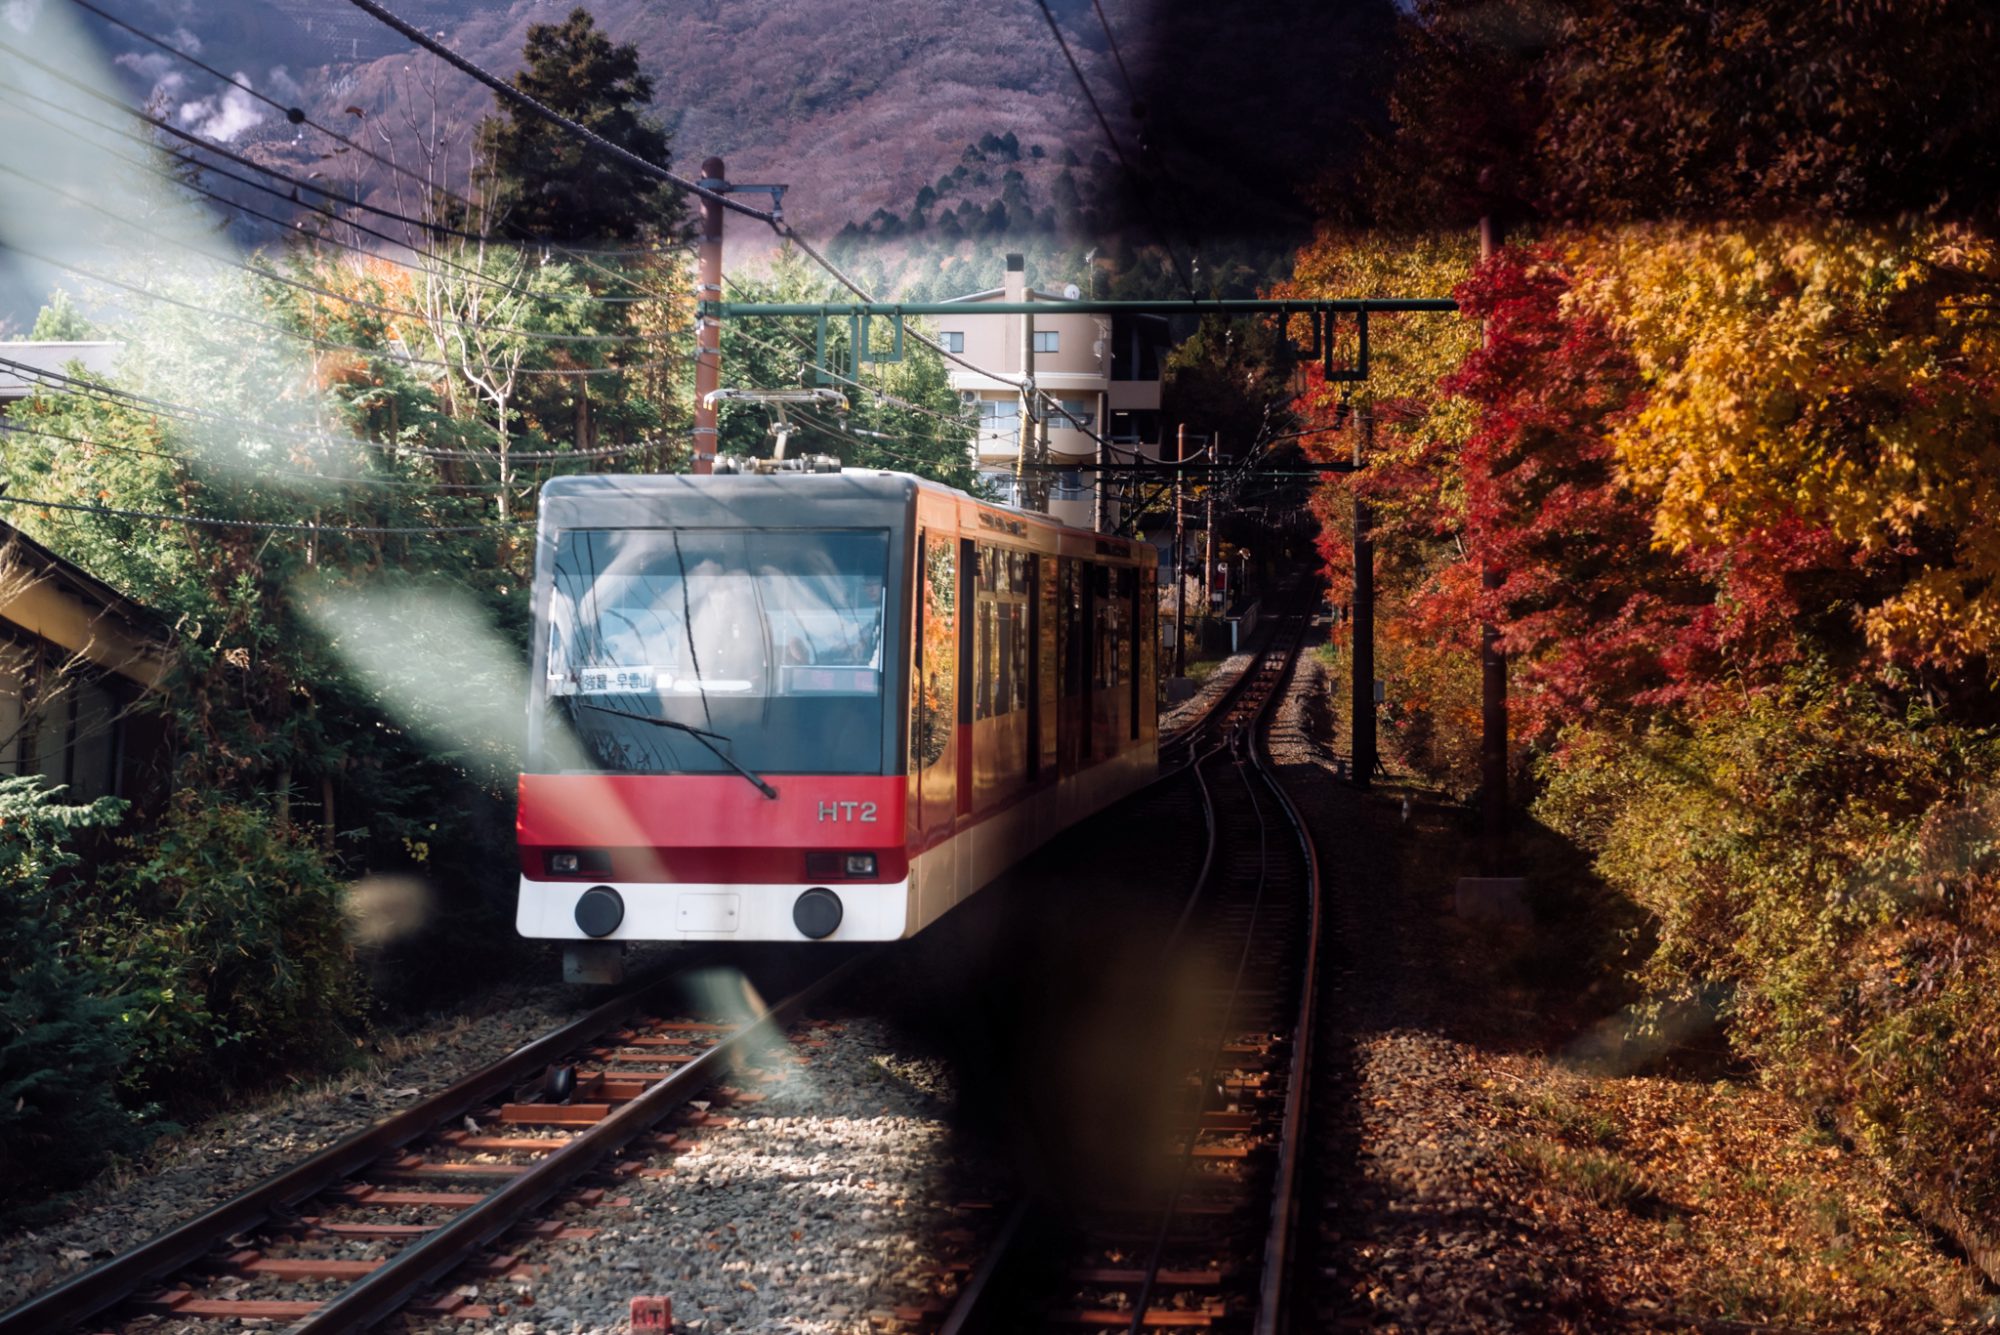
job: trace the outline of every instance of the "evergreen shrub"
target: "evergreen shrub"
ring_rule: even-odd
[[[1725,996],[1732,1042],[1775,1082],[1851,1130],[1910,1182],[1992,1229],[2000,1224],[2000,1137],[1992,1114],[2000,1095],[2000,796],[1991,785],[1998,745],[1990,731],[1957,724],[1821,666],[1792,669],[1778,687],[1714,703],[1697,719],[1624,731],[1573,731],[1547,767],[1537,815],[1594,851],[1598,873],[1655,915],[1659,942],[1642,975],[1663,1002]]]
[[[107,869],[106,900],[89,939],[94,965],[116,984],[135,1013],[133,1062],[126,1084],[133,1095],[172,1107],[205,1104],[222,1091],[258,1083],[286,1070],[322,1068],[350,1052],[366,1005],[342,919],[343,886],[306,835],[259,808],[184,791],[157,827],[128,842],[116,868]]]
[[[86,805],[66,804],[35,775],[0,779],[0,1208],[58,1189],[93,1171],[111,1154],[129,1152],[141,1146],[148,1133],[120,1099],[121,1079],[131,1049],[129,1012],[122,998],[102,992],[102,980],[77,953],[78,897],[72,838],[80,831],[116,824],[124,805],[108,797]]]

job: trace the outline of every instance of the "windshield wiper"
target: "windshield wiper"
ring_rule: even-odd
[[[716,741],[727,743],[731,740],[722,734],[709,731],[678,721],[580,701],[573,701],[577,707],[678,731],[692,736],[720,760],[760,790],[766,797],[775,800],[778,796],[778,790],[761,777],[732,758],[716,745]]]

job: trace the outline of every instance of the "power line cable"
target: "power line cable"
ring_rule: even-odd
[[[1109,22],[1102,7],[1101,0],[1092,0],[1092,4],[1128,96],[1133,103],[1136,112],[1139,99],[1136,88],[1130,76]],[[81,4],[83,0],[76,0]]]
[[[320,230],[306,230],[301,222],[289,222],[273,214],[268,214],[205,186],[194,180],[173,174],[91,142],[69,126],[63,126],[10,98],[0,95],[0,103],[13,108],[57,132],[63,134],[127,166],[159,178],[169,184],[209,198],[224,208],[283,227],[287,236],[301,236],[354,252],[359,256],[422,274],[433,274],[426,264],[415,264],[344,240]],[[110,126],[67,105],[62,111],[90,126],[133,142],[151,152],[159,152],[174,162],[230,180],[293,204],[299,201],[278,188],[200,160],[191,155],[165,148],[143,136]],[[654,292],[639,282],[631,274],[603,266],[582,252],[563,252],[577,262],[639,290],[641,296],[603,296],[594,292],[560,292],[546,295],[548,299],[566,302],[588,302],[605,306],[634,306],[648,302],[674,302],[681,299],[662,292]],[[543,296],[527,288],[499,282],[466,264],[460,264],[439,250],[427,250],[422,253],[430,263],[477,280],[495,292],[509,292],[518,296]],[[353,218],[345,218],[300,204],[312,218],[347,228],[400,248],[410,248],[408,241],[373,228]],[[31,96],[0,79],[0,93],[13,92],[19,96]],[[670,252],[630,252],[630,254],[670,254]]]
[[[10,247],[13,251],[84,278],[125,290],[145,298],[218,319],[223,319],[283,336],[322,350],[351,352],[385,360],[463,372],[462,364],[318,337],[246,315],[200,305],[66,261],[16,243]],[[569,368],[517,368],[514,374],[572,377],[626,373],[631,370],[667,367],[676,364],[666,359],[623,367]]]
[[[293,187],[292,202],[303,204],[296,192],[304,189],[343,207],[357,209],[400,223],[432,237],[446,236],[477,243],[517,244],[509,239],[467,231],[433,220],[420,219],[361,200],[260,163],[113,97],[1,41],[0,50],[8,53],[70,87],[204,151]],[[576,257],[587,262],[586,252],[574,251]],[[743,211],[758,213],[739,205]]]
[[[262,212],[191,180],[92,143],[91,147],[119,162],[210,199],[228,209],[275,224],[293,236],[306,236],[403,269],[427,273],[431,270],[319,231],[306,231],[300,223]],[[203,172],[212,173],[292,203],[299,202],[287,192],[197,159],[193,155],[164,147],[139,135],[106,124],[70,107],[61,107],[62,112],[94,127],[126,139]],[[550,294],[550,299],[603,304],[635,304],[653,301],[671,302],[677,298],[645,289],[629,274],[604,268],[585,257],[571,253],[587,266],[612,274],[640,290],[641,296],[610,296],[587,292]],[[532,290],[502,283],[437,251],[422,252],[435,264],[470,276],[497,290],[522,295],[535,295]],[[312,218],[341,225],[398,247],[410,248],[407,241],[359,222],[301,205]],[[8,105],[60,133],[87,144],[92,142],[74,129],[56,123],[12,99],[0,95],[0,104]],[[0,79],[0,92],[31,95]]]
[[[157,36],[109,14],[85,0],[71,0],[78,6],[280,111],[290,123],[305,125],[409,179],[427,190],[441,190],[445,196],[470,211],[475,207],[469,199],[422,176],[400,163],[314,119],[300,107],[287,105],[206,63]],[[613,272],[591,262],[590,256],[641,256],[685,250],[687,246],[590,252],[545,241],[536,242],[607,273]]]
[[[1084,74],[1059,26],[1047,0],[1035,0],[1047,24],[1115,155],[1132,180],[1143,188],[1143,180],[1132,166],[1098,101],[1089,81]],[[1176,271],[1177,276],[1191,299],[1200,300],[1190,272],[1155,221],[1153,228]]]
[[[423,535],[488,533],[495,529],[530,526],[537,522],[533,517],[496,519],[480,525],[380,526],[234,519],[180,512],[147,511],[97,504],[82,504],[0,493],[0,504],[55,510],[93,515],[177,523],[197,526],[313,534],[360,535]]]
[[[258,471],[308,481],[441,491],[494,492],[505,488],[501,483],[452,483],[439,480],[376,478],[315,473],[305,470],[260,463],[256,465]],[[216,462],[190,455],[101,441],[56,431],[45,427],[19,424],[0,417],[0,432],[59,441],[114,453],[153,458],[185,464]]]
[[[314,445],[339,444],[383,453],[416,457],[501,462],[497,450],[454,450],[414,446],[325,432],[314,433],[254,421],[91,382],[0,355],[0,367],[32,380],[40,387],[132,408],[136,405],[177,419],[236,429],[258,435],[288,438]],[[661,442],[654,441],[633,445],[590,450],[550,451],[508,451],[508,462],[556,462],[620,457],[657,450]]]
[[[381,314],[431,324],[446,324],[488,334],[518,337],[537,342],[566,345],[591,343],[626,344],[652,341],[655,336],[631,334],[584,335],[537,331],[446,316],[437,316],[346,295],[324,287],[285,276],[267,268],[226,257],[174,237],[156,233],[159,239],[211,261],[294,289]],[[142,223],[121,216],[0,163],[0,171],[132,229],[150,232]],[[559,294],[550,294],[550,300],[559,299]]]
[[[260,163],[140,109],[135,108],[1,41],[1,50],[94,99],[107,104],[201,150],[304,191],[312,192],[345,207],[354,208],[404,224],[430,236],[449,236],[473,242],[491,242],[499,239],[455,228],[441,222],[424,220],[368,203]]]
[[[526,92],[461,55],[372,0],[349,0],[350,3],[512,102],[635,169],[728,210],[769,223],[776,223],[777,214],[757,209],[643,158],[550,108]]]

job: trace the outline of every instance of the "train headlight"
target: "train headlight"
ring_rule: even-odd
[[[575,874],[580,871],[581,860],[579,854],[572,852],[556,852],[549,855],[549,867],[551,872],[557,874]]]
[[[847,853],[844,859],[844,871],[848,877],[871,877],[877,874],[877,859],[875,853]]]
[[[580,850],[554,850],[546,853],[546,864],[549,874],[556,876],[571,876],[584,875],[609,877],[612,871],[610,853],[605,850],[584,849]]]

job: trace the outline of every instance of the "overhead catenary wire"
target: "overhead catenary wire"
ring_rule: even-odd
[[[1123,59],[1122,54],[1100,0],[1092,0],[1093,7],[1124,86],[1128,97],[1136,105],[1138,101],[1138,93]]]
[[[158,129],[202,151],[292,186],[294,191],[308,191],[343,207],[353,208],[406,225],[425,235],[451,237],[475,243],[517,244],[513,239],[459,229],[434,219],[418,218],[374,204],[266,165],[133,106],[1,41],[1,50],[91,98]],[[570,251],[581,260],[590,252]],[[554,249],[548,242],[528,242]],[[636,253],[665,253],[651,250]],[[303,204],[294,194],[293,201]],[[678,245],[671,250],[687,249]]]
[[[491,242],[499,239],[456,228],[434,220],[417,218],[356,199],[341,192],[260,163],[126,103],[31,56],[10,44],[0,41],[0,50],[49,75],[66,85],[204,151],[293,186],[295,190],[309,191],[345,207],[358,209],[409,226],[426,235],[454,237],[473,242]]]
[[[495,93],[636,170],[731,211],[769,223],[776,222],[777,214],[741,203],[728,195],[682,176],[611,141],[544,104],[526,92],[466,58],[373,0],[348,0],[353,5],[486,86]]]
[[[1136,186],[1141,183],[1141,178],[1125,155],[1122,145],[1097,99],[1095,92],[1076,59],[1047,0],[1035,0],[1075,79],[1120,164]],[[1155,224],[1153,228],[1176,271],[1176,275],[1191,299],[1200,300],[1191,274],[1184,265],[1161,229]]]
[[[334,444],[411,457],[500,462],[499,451],[442,449],[376,441],[330,432],[312,432],[259,422],[91,382],[0,355],[0,367],[37,382],[38,386],[134,408],[142,408],[173,417],[261,435],[288,438],[314,445]],[[632,445],[589,450],[549,451],[509,451],[508,462],[544,462],[612,458],[656,451],[661,443],[656,440]]]
[[[267,331],[328,351],[344,351],[410,364],[464,372],[462,364],[314,336],[254,317],[204,306],[81,266],[14,243],[13,251],[90,280],[100,282],[153,300],[193,312]],[[656,361],[615,368],[517,368],[515,375],[577,376],[587,374],[623,374],[631,370],[674,366],[673,361]],[[666,337],[666,332],[650,337]]]
[[[121,163],[154,176],[174,186],[205,197],[227,209],[277,225],[291,235],[329,244],[389,265],[426,274],[433,272],[424,265],[401,260],[321,231],[305,229],[302,219],[289,221],[253,208],[194,181],[92,143],[75,129],[60,125],[17,101],[0,94],[0,104],[7,105]],[[592,268],[613,274],[640,290],[641,295],[612,296],[585,291],[542,294],[497,280],[438,251],[427,251],[426,258],[439,267],[468,275],[492,290],[575,303],[618,305],[674,301],[680,299],[643,288],[629,272],[607,270],[577,252],[566,252]],[[270,185],[199,160],[191,154],[165,148],[140,135],[105,124],[71,107],[62,107],[64,113],[105,132],[122,137],[200,171],[213,174],[295,204],[295,196]],[[408,242],[353,219],[340,218],[303,204],[310,217],[351,229],[394,246],[408,248]],[[31,96],[0,79],[0,92]],[[631,253],[666,254],[672,251]]]
[[[504,489],[505,484],[494,482],[457,483],[422,478],[384,478],[326,474],[257,461],[253,467],[261,474],[295,478],[303,482],[321,482],[445,492],[491,492]],[[103,441],[62,432],[38,425],[19,424],[0,417],[0,432],[62,442],[118,454],[155,458],[183,464],[210,462],[200,456]]]
[[[479,525],[426,525],[384,526],[225,518],[182,512],[150,511],[105,505],[67,502],[0,493],[0,504],[103,516],[221,528],[308,534],[363,535],[422,535],[487,533],[497,529],[530,526],[537,522],[533,517],[493,519]]]
[[[306,126],[350,149],[428,189],[439,188],[436,184],[403,164],[315,119],[302,108],[272,97],[250,84],[200,60],[197,56],[125,20],[120,19],[87,0],[71,0],[74,4],[220,81],[236,88],[281,113],[289,124]],[[591,250],[589,254],[624,257],[666,253],[687,248],[686,246],[609,250]],[[584,253],[563,245],[523,238],[524,243],[549,246],[563,253],[580,255]],[[456,202],[470,206],[470,201],[445,187],[442,192]]]
[[[348,0],[355,6],[501,95],[602,152],[608,153],[626,164],[728,210],[765,222],[849,290],[871,303],[875,297],[820,252],[776,212],[757,209],[734,200],[730,196],[683,177],[612,142],[559,113],[415,27],[372,0]],[[991,377],[994,373],[946,350],[940,343],[913,329],[910,335],[948,359],[976,373]],[[1035,386],[1032,393],[1046,405],[1058,402]],[[1083,433],[1101,445],[1110,444],[1094,431]],[[1031,369],[1024,368],[1031,382]]]
[[[123,226],[151,234],[211,262],[317,296],[376,313],[431,324],[442,324],[471,329],[480,333],[521,338],[536,342],[567,345],[586,344],[627,344],[652,341],[657,335],[629,334],[567,334],[526,329],[406,309],[343,294],[322,286],[282,275],[269,268],[220,255],[195,244],[175,238],[154,233],[135,220],[125,218],[0,163],[0,170],[41,190],[88,209]]]

